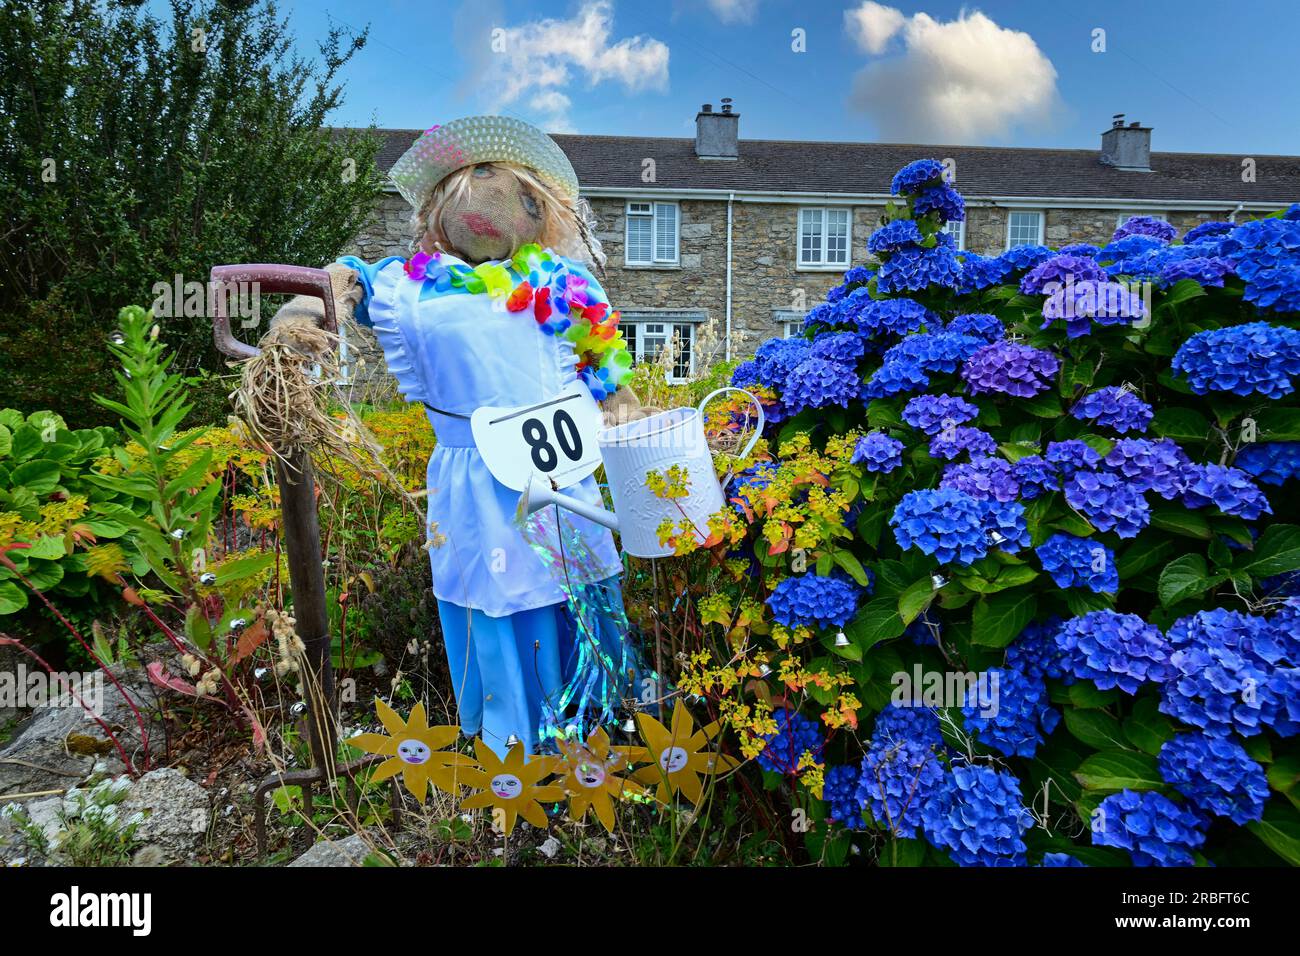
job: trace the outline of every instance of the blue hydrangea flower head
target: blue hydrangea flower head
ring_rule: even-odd
[[[1159,278],[1162,287],[1171,285],[1184,279],[1190,279],[1205,287],[1223,288],[1225,277],[1234,273],[1233,263],[1226,258],[1214,256],[1212,257],[1195,257],[1167,263],[1161,270]]]
[[[868,239],[868,251],[874,255],[893,252],[901,248],[914,245],[922,241],[923,236],[915,221],[908,219],[897,219],[875,230]]]
[[[867,401],[912,392],[920,391],[930,386],[930,378],[918,362],[909,358],[898,358],[884,362],[864,385],[861,392],[862,398]]]
[[[1031,500],[1045,494],[1060,490],[1062,486],[1061,474],[1056,467],[1041,456],[1030,455],[1016,460],[1012,469],[1014,477],[1020,486],[1020,496],[1027,500]]]
[[[1043,245],[1027,244],[1015,247],[1003,253],[997,258],[1013,272],[1022,272],[1032,268],[1040,262],[1057,255],[1055,251]]]
[[[825,742],[817,723],[803,716],[796,711],[785,708],[774,708],[772,715],[778,727],[777,733],[761,735],[767,744],[756,758],[763,770],[789,776],[798,772],[801,759],[806,751],[816,762],[821,763]]]
[[[1096,258],[1100,251],[1100,247],[1093,244],[1085,243],[1075,243],[1064,246],[1059,249],[1059,253],[1063,255],[1084,256],[1092,258]]]
[[[985,556],[988,550],[988,539],[984,526],[985,506],[970,496],[953,489],[923,490],[911,491],[902,497],[890,520],[898,546],[905,550],[916,547],[942,564],[954,562],[967,565]]]
[[[1122,434],[1129,432],[1145,432],[1154,415],[1152,408],[1137,395],[1125,388],[1114,386],[1107,386],[1086,394],[1071,410],[1072,416],[1081,421],[1091,421]]]
[[[880,431],[872,431],[858,440],[851,458],[852,463],[863,463],[867,472],[889,473],[902,465],[903,443]]]
[[[1184,489],[1183,494],[1184,503],[1191,508],[1199,508],[1213,505],[1225,514],[1238,516],[1248,521],[1257,520],[1261,515],[1273,513],[1267,498],[1247,472],[1241,469],[1213,464],[1183,466]]]
[[[1234,466],[1246,472],[1265,484],[1282,485],[1287,481],[1300,476],[1300,442],[1247,443],[1237,454]]]
[[[1056,679],[1069,683],[1074,681],[1073,674],[1068,671],[1065,665],[1065,656],[1056,641],[1056,636],[1063,623],[1059,618],[1052,617],[1041,621],[1035,621],[1026,626],[1007,651],[1005,661],[1006,668],[1027,674]]]
[[[1062,588],[1079,587],[1086,588],[1096,593],[1116,593],[1119,588],[1119,578],[1114,553],[1099,542],[1058,532],[1050,537],[1035,549],[1044,571],[1050,575],[1057,586]]]
[[[856,299],[861,293],[863,300],[855,303],[855,310],[848,318],[856,324],[860,334],[870,339],[890,335],[901,337],[917,331],[924,327],[937,327],[941,322],[935,314],[914,300],[903,298],[876,300],[871,299],[864,288],[853,293],[851,298]]]
[[[1300,311],[1300,262],[1283,265],[1272,269],[1260,271],[1248,281],[1243,296],[1245,300],[1260,309],[1286,313]]]
[[[1049,442],[1044,457],[1048,464],[1052,465],[1061,475],[1068,477],[1079,471],[1095,469],[1101,463],[1101,456],[1091,446],[1079,439],[1070,439]]]
[[[855,366],[858,360],[866,354],[866,347],[860,335],[854,332],[842,332],[824,333],[816,336],[813,340],[811,348],[811,357],[839,363],[850,366]]]
[[[1204,819],[1189,807],[1177,804],[1157,791],[1140,791],[1124,790],[1107,796],[1099,805],[1092,828],[1092,840],[1095,845],[1116,847],[1127,850],[1136,866],[1189,866],[1194,864],[1193,852],[1205,842]]]
[[[922,805],[922,827],[926,840],[939,849],[946,850],[953,861],[960,866],[1022,866],[1026,863],[1023,833],[1033,825],[1032,816],[1021,802],[1018,779],[1010,772],[1000,772],[988,766],[955,764],[934,796]]]
[[[1153,491],[1168,501],[1182,496],[1186,481],[1186,468],[1190,463],[1185,453],[1172,440],[1164,439],[1156,441],[1134,438],[1123,438],[1117,442],[1103,460],[1105,469],[1120,476],[1142,492]]]
[[[1060,366],[1059,360],[1051,353],[1007,340],[983,346],[968,359],[962,369],[962,376],[973,394],[998,392],[1022,398],[1032,397],[1050,388]]]
[[[989,538],[990,546],[1007,553],[1012,554],[1030,546],[1031,540],[1027,527],[1023,505],[1016,501],[1002,502],[990,499],[982,502],[984,509],[984,529]]]
[[[856,584],[839,576],[823,576],[811,574],[788,577],[779,583],[766,601],[775,621],[787,627],[810,626],[825,627],[846,625],[856,613],[861,590]]]
[[[942,181],[944,173],[944,166],[940,161],[932,159],[924,159],[911,162],[899,170],[892,179],[891,190],[894,195],[913,194],[928,185]]]
[[[1120,538],[1133,538],[1150,523],[1151,515],[1150,508],[1141,491],[1111,472],[1080,471],[1066,479],[1064,490],[1066,502],[1100,531],[1114,531]]]
[[[1040,865],[1043,867],[1083,867],[1087,866],[1076,857],[1063,852],[1050,852],[1044,854]]]
[[[981,707],[981,702],[964,704],[961,708],[966,731],[975,736],[980,744],[987,746],[1006,756],[1032,757],[1047,735],[1054,730],[1061,717],[1050,705],[1047,687],[1041,675],[1029,674],[1007,668],[991,668],[986,679],[997,689],[995,705],[991,708]],[[998,683],[993,685],[994,674]]]
[[[1004,338],[1006,333],[1004,325],[997,317],[990,314],[969,313],[957,315],[949,321],[944,331],[951,335],[971,336],[979,339],[986,343],[998,341]]]
[[[964,294],[977,292],[998,284],[1013,272],[1013,266],[999,257],[987,257],[969,252],[962,252],[959,257],[961,268],[961,273],[958,284],[958,291]]]
[[[921,824],[922,808],[943,785],[945,775],[942,762],[932,745],[916,738],[904,737],[894,741],[873,743],[863,761],[855,795],[879,825],[900,836],[913,838]]]
[[[1162,251],[1168,244],[1157,238],[1140,234],[1130,234],[1114,239],[1101,249],[1097,257],[1099,262],[1124,264],[1125,260],[1134,259]]]
[[[793,369],[787,378],[780,397],[793,414],[807,408],[820,408],[832,405],[846,407],[860,396],[862,385],[856,370],[853,366],[810,356]]]
[[[1090,680],[1104,691],[1117,687],[1133,695],[1144,681],[1163,682],[1173,675],[1174,669],[1170,662],[1171,646],[1159,629],[1133,614],[1124,614],[1104,609],[1066,620],[1054,636],[1062,655],[1064,665],[1077,679]]]
[[[1221,221],[1209,221],[1198,225],[1187,232],[1183,238],[1183,243],[1189,245],[1203,240],[1224,237],[1236,227],[1236,223]]]
[[[1201,732],[1179,734],[1167,741],[1160,750],[1158,761],[1161,776],[1201,812],[1211,815],[1227,817],[1239,826],[1260,819],[1269,796],[1269,786],[1263,768],[1232,738],[1212,736]]]
[[[1179,348],[1172,362],[1172,368],[1183,375],[1194,392],[1202,395],[1212,392],[1229,392],[1243,396],[1258,394],[1271,399],[1281,398],[1294,391],[1293,378],[1300,373],[1300,330],[1255,321],[1247,324],[1197,332]]]
[[[998,448],[996,440],[988,433],[979,429],[967,426],[959,426],[949,431],[941,431],[932,438],[929,447],[929,453],[932,457],[950,461],[956,458],[963,453],[969,453],[971,457],[990,456],[996,453]]]
[[[934,286],[956,289],[962,268],[950,248],[942,243],[933,248],[910,247],[897,250],[880,268],[877,274],[877,288],[881,293],[890,294],[921,291]]]
[[[832,766],[824,772],[822,799],[828,806],[830,818],[852,830],[865,829],[865,822],[862,817],[863,804],[857,797],[859,780],[861,773],[860,767],[847,764]]]
[[[1086,280],[1061,286],[1050,292],[1042,308],[1044,320],[1040,328],[1047,329],[1059,320],[1065,321],[1067,338],[1079,338],[1092,333],[1094,324],[1100,326],[1126,325],[1147,315],[1147,305],[1142,295],[1133,289],[1117,282]]]
[[[961,221],[965,219],[964,199],[957,190],[947,183],[940,183],[924,190],[915,197],[913,207],[915,216],[919,217],[933,212],[938,214],[939,222]]]

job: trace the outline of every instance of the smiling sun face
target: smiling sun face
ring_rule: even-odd
[[[365,752],[387,756],[374,773],[371,781],[379,781],[401,774],[406,787],[417,799],[424,800],[430,785],[453,794],[459,790],[458,774],[474,762],[466,755],[441,750],[456,740],[458,729],[452,726],[428,727],[424,705],[417,702],[405,722],[387,703],[377,699],[375,703],[377,715],[389,735],[374,733],[363,733],[345,742]]]
[[[693,804],[698,805],[703,794],[702,775],[710,775],[733,768],[739,764],[734,758],[704,749],[720,730],[717,721],[697,731],[693,719],[680,699],[675,705],[670,729],[648,714],[637,714],[635,718],[646,747],[637,749],[635,758],[647,764],[633,774],[634,779],[648,786],[657,786],[657,796],[666,802],[678,791]]]
[[[570,817],[574,822],[581,821],[590,808],[607,830],[612,832],[614,825],[614,801],[645,792],[639,784],[619,775],[619,771],[627,769],[630,765],[625,752],[627,748],[611,748],[609,738],[604,730],[597,727],[584,742],[576,739],[562,739],[558,741],[561,752],[560,764],[556,772],[563,777],[561,785],[569,797]]]
[[[462,782],[477,791],[461,802],[462,809],[491,808],[494,822],[508,837],[519,817],[540,828],[545,828],[548,821],[541,802],[553,802],[563,798],[564,791],[556,785],[541,785],[541,781],[553,773],[559,758],[544,756],[527,757],[522,743],[515,743],[503,760],[479,738],[474,741],[480,766],[462,771]]]

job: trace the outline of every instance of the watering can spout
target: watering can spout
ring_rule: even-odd
[[[607,510],[555,490],[548,479],[534,474],[519,502],[519,511],[525,517],[551,505],[557,505],[615,532],[619,532],[619,522],[615,514]]]

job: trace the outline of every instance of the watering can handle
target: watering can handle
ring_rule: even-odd
[[[714,391],[704,397],[697,408],[702,418],[706,406],[713,398],[725,392],[732,391],[739,392],[749,398],[757,411],[757,423],[753,434],[742,450],[736,457],[742,460],[747,457],[761,436],[765,421],[765,414],[761,403],[756,396],[744,389],[732,386],[725,386]]]
[[[324,301],[324,328],[331,333],[337,331],[333,291],[329,272],[323,269],[277,264],[233,264],[216,266],[210,270],[210,287],[214,290],[213,315],[214,340],[219,352],[240,359],[249,358],[258,354],[260,349],[237,340],[232,333],[226,307],[226,288],[239,283],[256,283],[259,294],[289,294],[315,296]]]

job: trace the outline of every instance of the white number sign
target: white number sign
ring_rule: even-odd
[[[602,422],[600,410],[583,382],[577,380],[555,398],[536,404],[511,408],[485,406],[476,410],[471,417],[471,429],[475,443],[493,477],[508,488],[523,492],[534,474],[552,479],[558,488],[568,487],[592,474],[602,462],[595,435]]]

